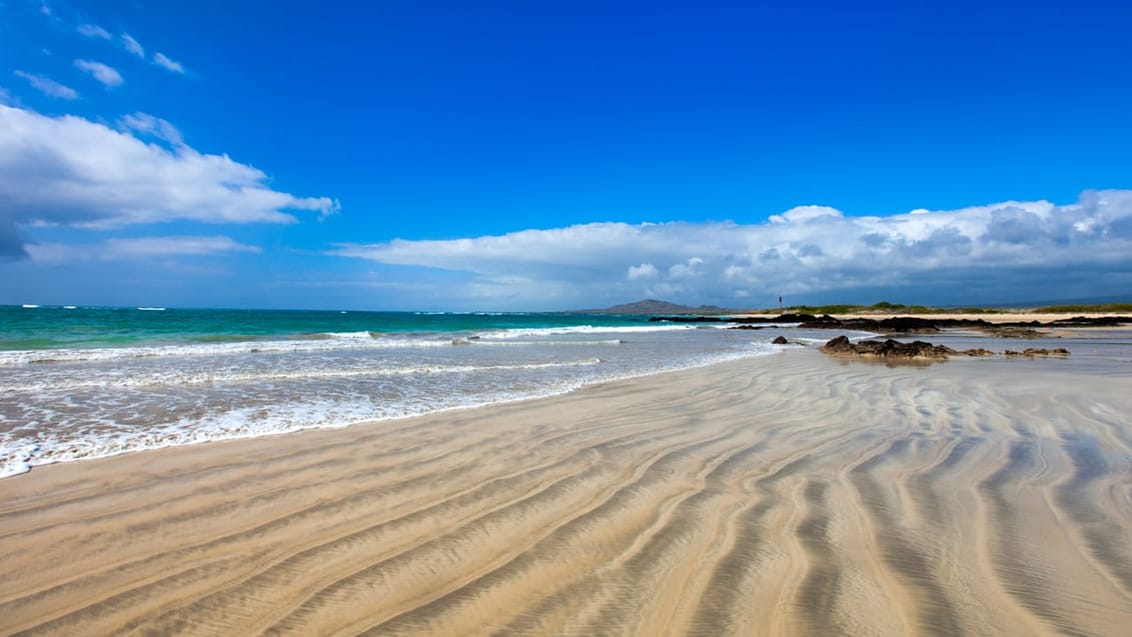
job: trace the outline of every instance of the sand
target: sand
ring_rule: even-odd
[[[965,359],[924,367],[890,367],[830,359],[811,349],[597,386],[560,397],[349,428],[172,449],[43,467],[0,483],[0,633],[58,634],[547,635],[1045,635],[1127,635],[1132,620],[1132,361],[1097,372],[1068,360]]]

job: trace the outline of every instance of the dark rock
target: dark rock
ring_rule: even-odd
[[[996,352],[982,348],[975,348],[962,351],[958,353],[970,357],[978,357],[991,356],[996,355]]]
[[[940,325],[938,321],[916,317],[892,317],[879,320],[867,318],[848,319],[840,322],[838,327],[863,331],[870,331],[888,334],[925,334],[938,333]],[[802,327],[820,328],[829,326],[818,323],[812,323]]]
[[[700,323],[729,323],[740,329],[754,329],[758,325],[792,323],[806,329],[845,329],[904,335],[937,333],[943,329],[966,329],[983,331],[991,335],[1007,338],[1032,338],[1044,335],[1032,329],[1038,327],[1108,327],[1132,323],[1132,317],[1076,317],[1061,319],[1044,324],[1037,321],[1024,321],[1004,323],[991,323],[982,319],[951,319],[908,316],[894,316],[881,319],[867,318],[857,318],[841,320],[829,315],[819,315],[786,313],[776,316],[734,316],[730,317],[695,315],[670,315],[649,317],[649,322]]]
[[[843,335],[829,341],[820,350],[824,352],[835,354],[851,354],[887,358],[907,359],[920,358],[940,359],[959,353],[947,346],[935,345],[922,341],[914,341],[910,343],[902,343],[892,339],[888,339],[884,341],[874,340],[867,340],[853,343]]]
[[[1030,335],[1026,330],[1038,327],[1110,327],[1132,323],[1132,317],[1119,316],[1090,318],[1080,316],[1052,321],[1044,324],[1036,320],[999,323],[992,323],[982,319],[953,319],[900,316],[882,319],[864,318],[846,319],[842,321],[830,316],[823,317],[801,323],[800,327],[815,329],[849,329],[890,334],[928,334],[951,328],[980,330],[996,336],[1022,338],[1030,338],[1041,334]]]
[[[1047,334],[1028,327],[1019,327],[1007,325],[992,325],[980,329],[987,335],[1002,338],[1023,338],[1027,339],[1038,338]]]
[[[799,328],[818,329],[843,328],[844,322],[834,317],[827,314],[820,317],[813,317],[809,320],[800,323]]]
[[[1056,348],[1052,349],[1042,348],[1028,348],[1021,352],[1010,350],[1005,350],[1005,355],[1009,357],[1026,357],[1031,358],[1036,357],[1062,356],[1067,356],[1071,353],[1065,348]]]
[[[853,351],[853,345],[846,335],[842,335],[832,339],[822,346],[821,351],[829,353],[844,353]]]
[[[782,345],[786,345],[790,343],[785,337],[780,335],[773,340],[771,344]]]
[[[1081,326],[1085,327],[1094,326],[1118,326],[1123,324],[1132,323],[1132,317],[1122,316],[1108,316],[1091,318],[1080,316],[1051,321],[1048,325],[1053,326]]]

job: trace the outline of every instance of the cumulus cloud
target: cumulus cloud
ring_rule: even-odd
[[[153,224],[182,220],[211,223],[293,223],[298,220],[287,211],[316,211],[324,215],[338,210],[338,202],[328,198],[302,198],[268,188],[264,172],[223,155],[204,154],[180,143],[171,148],[139,139],[131,131],[139,130],[161,138],[180,140],[179,132],[164,120],[143,114],[125,117],[122,131],[77,116],[48,117],[30,110],[0,105],[0,260],[27,257],[26,241],[19,229],[37,225],[51,225],[103,229],[135,224]]]
[[[157,52],[154,57],[154,63],[172,72],[183,74],[185,71],[183,65],[171,59],[161,52]]]
[[[705,261],[699,257],[691,257],[686,262],[673,265],[669,268],[669,278],[676,280],[690,278],[703,274]]]
[[[48,96],[62,99],[71,100],[77,99],[79,95],[77,91],[69,87],[43,76],[30,74],[21,70],[16,70],[13,74],[24,79],[35,89]]]
[[[643,263],[639,265],[628,267],[627,276],[629,280],[650,279],[656,278],[659,274],[658,270],[652,263]]]
[[[469,273],[487,290],[506,288],[535,305],[545,289],[572,290],[581,299],[622,300],[664,295],[686,302],[725,303],[729,300],[778,296],[851,295],[853,291],[886,290],[900,296],[971,302],[973,291],[1000,301],[1025,299],[1029,295],[1073,297],[1109,293],[1114,282],[1132,280],[1132,190],[1084,192],[1077,202],[1059,206],[1046,201],[1007,202],[950,211],[917,211],[889,216],[847,217],[835,208],[804,206],[770,217],[766,223],[742,225],[727,222],[643,224],[599,223],[446,241],[403,241],[339,245],[332,253],[390,264],[430,267]],[[1096,282],[1092,289],[1076,288],[1053,292],[1048,286],[1071,280]],[[488,305],[494,297],[479,299]]]
[[[113,68],[105,64],[94,61],[82,59],[76,59],[74,62],[75,67],[88,73],[98,81],[108,88],[113,87],[120,86],[124,81],[120,73]]]

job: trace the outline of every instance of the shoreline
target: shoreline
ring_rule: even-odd
[[[582,390],[588,387],[613,382],[640,379],[699,368],[728,362],[737,358],[756,358],[781,353],[780,349],[692,363],[685,367],[611,377],[564,388],[558,388],[541,393],[504,398],[482,403],[444,407],[418,413],[411,413],[376,419],[370,418],[333,426],[298,427],[294,429],[262,432],[235,432],[229,435],[202,440],[187,439],[173,442],[165,441],[152,445],[81,457],[63,457],[45,462],[18,462],[0,466],[16,466],[17,470],[0,471],[0,485],[4,480],[29,473],[35,468],[120,457],[137,453],[145,453],[167,449],[249,440],[277,436],[290,435],[311,431],[332,431],[357,427],[371,426],[429,416],[548,399]]]
[[[833,360],[810,348],[588,386],[565,395],[359,426],[169,448],[45,467],[0,481],[0,555],[10,572],[0,583],[0,631],[105,634],[130,629],[231,635],[263,630],[315,633],[365,630],[417,634],[486,632],[680,634],[968,631],[1051,633],[1067,628],[1116,636],[1132,619],[1132,549],[1122,535],[1132,522],[1132,504],[1111,494],[1127,492],[1132,461],[1127,374],[1112,375],[1071,361],[951,361],[923,369]]]

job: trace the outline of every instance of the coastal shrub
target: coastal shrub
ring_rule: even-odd
[[[803,305],[793,306],[784,309],[794,313],[819,315],[822,314],[844,314],[858,312],[866,309],[865,306],[844,304],[842,305],[835,305],[813,306]]]
[[[1125,313],[1132,312],[1132,303],[1110,303],[1106,304],[1076,305],[1060,305],[1040,307],[1033,311],[1040,313],[1075,313],[1092,312]]]

